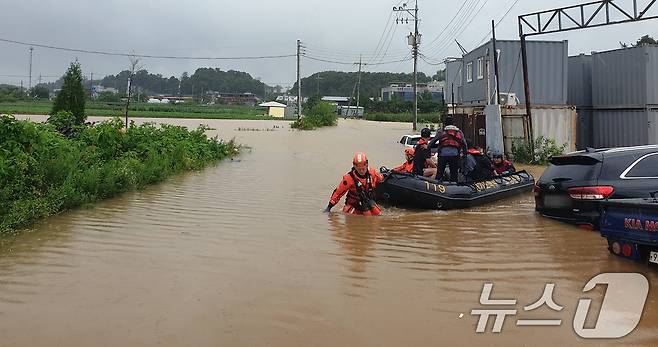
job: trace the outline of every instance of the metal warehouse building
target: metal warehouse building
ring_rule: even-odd
[[[567,144],[567,150],[574,150],[576,146],[576,111],[567,103],[569,70],[568,41],[527,41],[529,79],[533,108],[532,121],[534,138],[543,137],[554,139],[558,145]],[[446,100],[455,119],[459,126],[466,130],[466,136],[471,137],[479,144],[485,143],[486,137],[486,124],[483,120],[485,106],[496,104],[496,82],[494,70],[494,41],[490,41],[460,57],[446,60]],[[524,138],[528,125],[525,116],[525,99],[521,55],[521,43],[517,40],[496,40],[496,49],[498,53],[499,82],[501,98],[504,150],[509,153],[511,149],[513,141]]]
[[[579,119],[578,126],[578,147],[613,147],[652,144],[658,143],[658,46],[654,45],[639,46],[598,53],[594,51],[590,56],[582,55],[569,58],[569,103],[577,106]]]
[[[532,103],[540,105],[567,105],[568,53],[568,41],[527,41],[530,86],[532,93]],[[486,105],[488,91],[492,100],[495,93],[495,79],[493,71],[493,39],[485,44],[465,54],[462,58],[446,62],[446,95],[450,96],[453,90],[455,94],[455,101],[464,105],[474,106]],[[520,41],[496,40],[496,48],[499,52],[498,62],[499,66],[500,90],[501,94],[514,93],[521,103],[525,103],[520,47]],[[448,96],[446,100],[453,101]]]

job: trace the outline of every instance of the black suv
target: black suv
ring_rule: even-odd
[[[596,150],[592,149],[551,158],[549,166],[534,187],[536,210],[542,215],[589,228],[598,229],[599,209],[599,202],[611,198],[617,199],[649,197],[658,191],[658,145]]]

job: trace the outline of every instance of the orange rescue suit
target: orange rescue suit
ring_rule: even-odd
[[[398,173],[413,173],[413,161],[409,162],[410,161],[405,161],[404,163],[397,167],[392,170],[393,172]]]
[[[369,168],[365,176],[360,176],[354,169],[349,173],[344,176],[333,193],[330,200],[330,206],[335,206],[346,193],[347,196],[343,212],[350,214],[363,215],[381,215],[381,210],[377,204],[372,199],[374,190],[378,183],[382,182],[384,177],[373,169]],[[369,201],[363,201],[362,195],[367,196]]]

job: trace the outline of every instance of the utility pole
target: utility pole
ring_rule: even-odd
[[[408,43],[412,46],[413,64],[413,91],[414,95],[413,110],[413,131],[417,131],[417,122],[418,118],[417,113],[418,109],[417,66],[419,54],[418,54],[420,42],[421,34],[420,35],[418,25],[420,20],[418,14],[419,10],[418,5],[418,0],[416,0],[415,5],[413,9],[409,9],[405,3],[400,7],[393,7],[393,11],[398,12],[405,12],[409,14],[414,22],[414,32],[408,36]],[[402,19],[398,18],[395,23],[404,23],[408,25],[409,19]]]
[[[42,75],[41,74],[39,75],[38,84],[40,84],[42,83]]]
[[[320,72],[318,72],[316,77],[317,85],[317,95],[320,96],[320,80],[323,79],[320,75]]]
[[[360,99],[360,87],[361,81],[362,65],[363,65],[362,61],[362,57],[360,55],[360,59],[358,64],[359,66],[358,78],[357,85],[357,89],[356,108],[356,115],[358,118],[359,113]]]
[[[301,110],[302,104],[302,99],[301,76],[301,49],[302,47],[301,40],[297,40],[297,82],[298,86],[297,97],[297,117],[299,121],[301,119],[302,109]]]
[[[495,77],[496,99],[496,104],[499,105],[501,104],[500,93],[499,69],[498,56],[496,37],[495,30],[495,23],[492,19],[492,25],[493,47],[493,53],[494,69]]]
[[[129,110],[130,101],[132,96],[131,89],[132,84],[132,80],[135,74],[135,70],[138,70],[138,64],[140,60],[134,56],[129,57],[130,62],[131,72],[128,78],[127,90],[126,92],[127,96],[127,100],[125,108],[125,116],[126,130],[128,130],[129,124],[128,116]]]
[[[29,81],[28,88],[31,89],[32,87],[32,61],[34,48],[32,47],[30,47],[29,52],[30,52],[29,57]]]

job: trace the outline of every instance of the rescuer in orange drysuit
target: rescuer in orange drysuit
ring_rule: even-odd
[[[360,152],[355,154],[353,161],[353,168],[348,174],[344,175],[341,181],[333,193],[325,212],[329,212],[339,202],[343,195],[347,194],[345,205],[343,209],[344,213],[369,216],[381,214],[381,209],[376,203],[373,198],[375,186],[384,180],[383,176],[368,166],[368,160],[365,153]]]
[[[404,149],[406,160],[404,163],[397,167],[392,170],[392,172],[397,173],[413,173],[414,159],[415,152],[414,148],[408,147]]]

